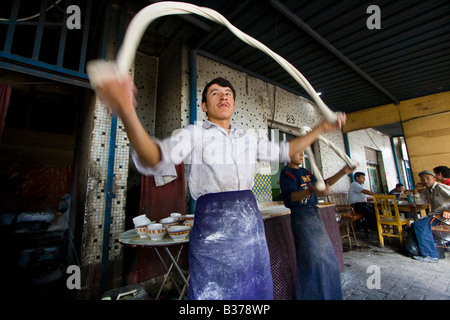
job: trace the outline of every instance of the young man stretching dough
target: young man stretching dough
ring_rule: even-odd
[[[126,77],[113,77],[96,88],[97,94],[121,119],[134,150],[132,157],[139,172],[146,175],[160,176],[174,172],[174,166],[183,162],[189,165],[189,187],[192,198],[196,200],[195,221],[191,234],[188,253],[190,274],[189,299],[273,299],[273,291],[269,255],[264,231],[262,218],[251,190],[253,185],[255,165],[256,160],[266,161],[289,162],[292,155],[303,150],[324,132],[337,130],[346,122],[345,114],[339,114],[335,124],[324,120],[309,133],[290,142],[283,142],[279,144],[265,140],[259,140],[254,136],[231,124],[231,118],[235,110],[235,91],[230,82],[221,78],[215,79],[206,85],[202,98],[202,111],[207,112],[208,120],[201,126],[189,125],[161,141],[150,137],[141,124],[135,111],[135,102],[130,79]]]

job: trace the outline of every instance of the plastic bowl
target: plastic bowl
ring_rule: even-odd
[[[191,228],[192,227],[186,226],[172,226],[168,228],[167,231],[172,239],[175,241],[180,241],[185,240],[188,235],[189,235]]]

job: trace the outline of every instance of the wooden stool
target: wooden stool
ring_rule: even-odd
[[[341,217],[340,221],[339,219],[339,224],[341,231],[343,228],[344,232],[344,233],[341,232],[341,238],[344,239],[348,239],[350,249],[351,247],[352,249],[352,243],[350,231],[350,227],[351,221],[347,219]]]

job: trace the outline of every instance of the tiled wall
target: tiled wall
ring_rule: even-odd
[[[87,197],[85,209],[85,228],[83,235],[82,265],[101,263],[107,190],[106,186],[108,175],[108,167],[111,121],[112,117],[108,109],[97,100],[94,113],[94,124],[92,135],[89,164],[89,173],[87,185]],[[118,118],[116,133],[113,184],[113,197],[111,205],[111,216],[109,252],[109,259],[112,260],[121,257],[122,247],[118,241],[119,235],[125,231],[125,217],[126,195],[127,189],[140,182],[140,177],[135,168],[130,162],[130,144],[122,123]],[[138,91],[137,99],[138,103],[136,111],[144,127],[150,135],[154,135],[155,129],[155,115],[157,73],[158,60],[138,53],[135,60],[134,82]]]
[[[257,201],[259,203],[271,202],[272,201],[272,197],[271,176],[269,175],[262,175],[258,173],[255,176],[254,186],[252,190],[253,194],[254,194]]]

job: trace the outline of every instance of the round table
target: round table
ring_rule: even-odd
[[[188,237],[183,240],[174,241],[167,233],[164,238],[160,240],[153,240],[149,237],[140,237],[136,231],[133,229],[122,233],[119,237],[119,243],[125,246],[136,247],[153,248],[167,271],[164,276],[164,280],[155,299],[158,299],[166,283],[169,276],[170,276],[180,294],[180,299],[184,296],[185,290],[189,285],[188,283],[189,275],[187,279],[178,264],[178,260],[184,245],[188,243],[189,239]],[[175,280],[172,278],[171,273],[173,266],[177,270],[184,284],[182,289],[180,290]],[[159,251],[162,247],[171,260],[171,264],[168,269]],[[180,246],[175,256],[175,258],[167,247]]]

